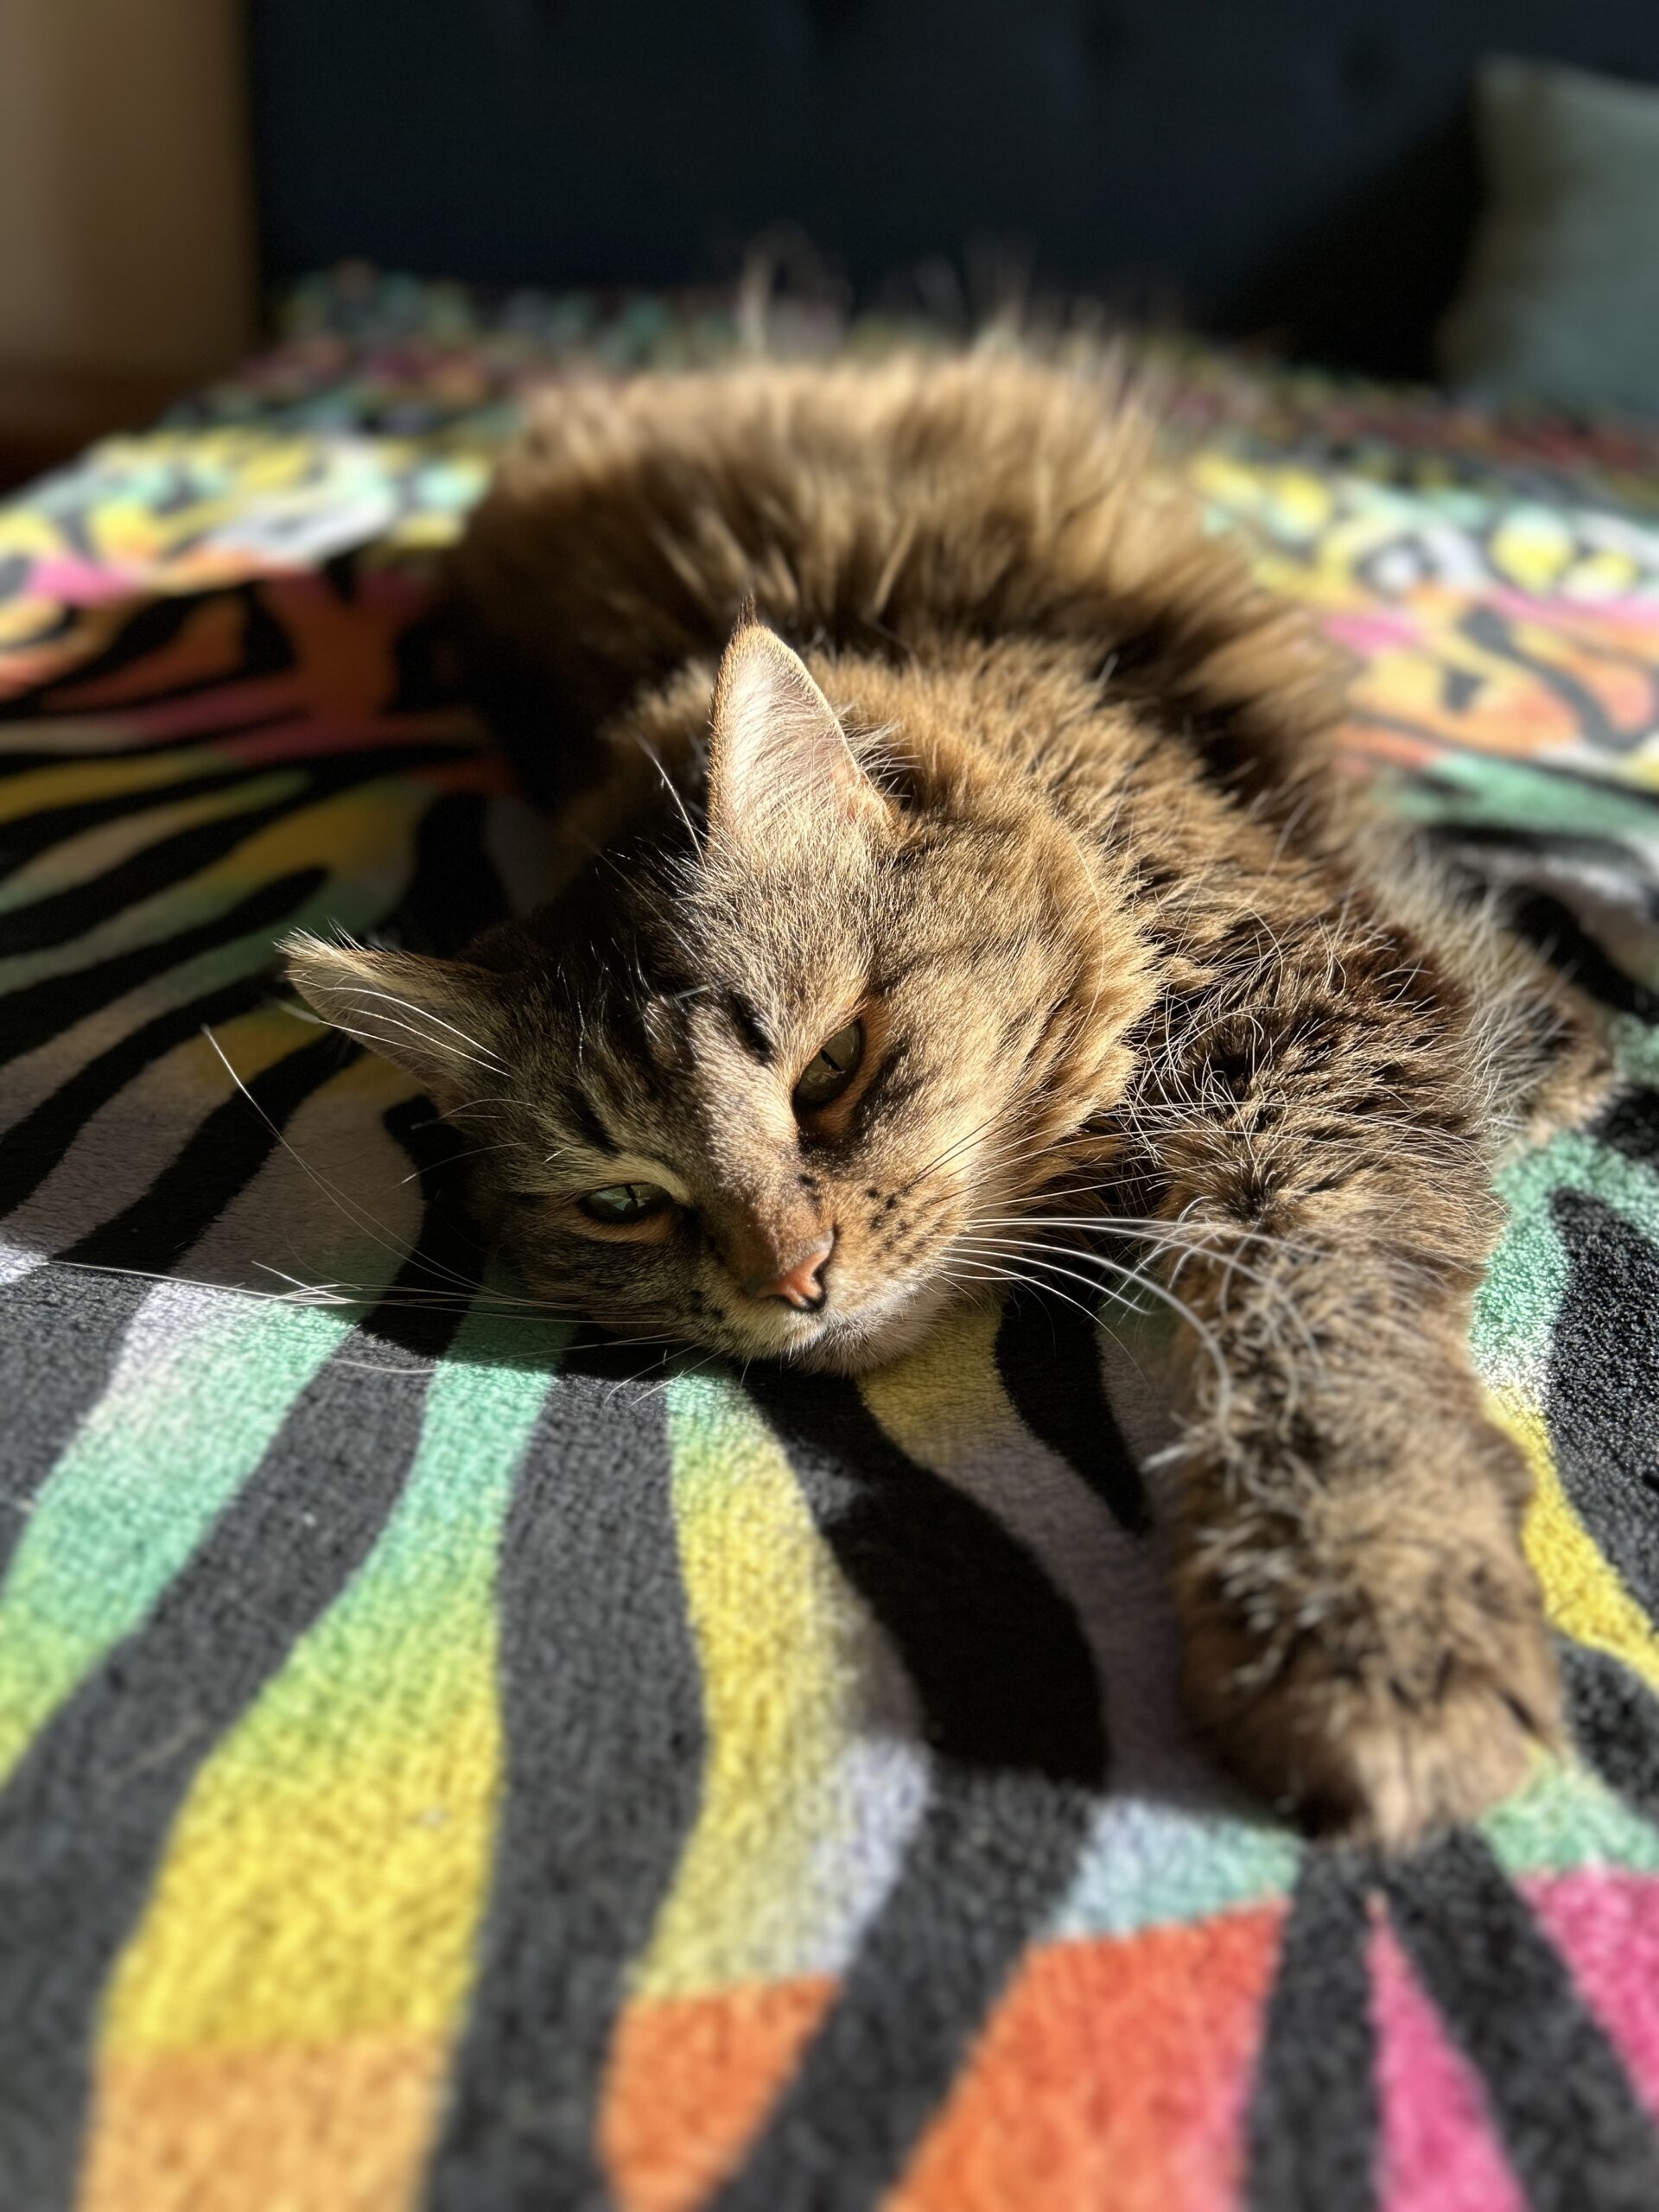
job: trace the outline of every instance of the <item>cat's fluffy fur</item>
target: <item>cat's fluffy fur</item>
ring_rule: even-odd
[[[564,887],[537,917],[490,934],[463,964],[302,945],[292,972],[313,1005],[419,1071],[447,1107],[490,1115],[479,1200],[534,1287],[609,1325],[851,1369],[903,1350],[949,1301],[1013,1273],[1085,1299],[1138,1255],[1110,1224],[1150,1223],[1148,1272],[1186,1307],[1178,1546],[1190,1707],[1236,1770],[1319,1822],[1398,1840],[1491,1802],[1557,1730],[1557,1692],[1536,1591],[1517,1539],[1529,1481],[1521,1452],[1489,1416],[1465,1350],[1471,1299],[1500,1226],[1491,1172],[1516,1133],[1583,1104],[1604,1077],[1599,1049],[1567,995],[1487,917],[1456,902],[1384,826],[1354,811],[1332,755],[1341,684],[1305,630],[1149,472],[1143,423],[1100,385],[1015,361],[774,368],[557,391],[538,408],[460,549],[455,577],[493,700],[531,788],[557,812]],[[794,1112],[791,1087],[826,1039],[856,1016],[867,1043],[850,1089],[823,1112]],[[676,1205],[624,1228],[583,1218],[579,1193],[636,1179],[668,1190]],[[765,1286],[833,1236],[822,1311],[801,1312]]]

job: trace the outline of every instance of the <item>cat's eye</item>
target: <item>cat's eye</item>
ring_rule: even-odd
[[[613,1225],[627,1225],[658,1213],[671,1203],[667,1192],[650,1183],[634,1182],[606,1186],[586,1194],[577,1201],[582,1211],[594,1221]]]
[[[828,1040],[803,1072],[793,1090],[793,1102],[798,1110],[810,1110],[830,1103],[844,1090],[860,1065],[865,1046],[862,1025],[855,1020]]]

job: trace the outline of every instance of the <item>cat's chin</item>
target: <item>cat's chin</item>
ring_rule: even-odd
[[[925,1282],[845,1314],[832,1314],[810,1338],[782,1352],[788,1363],[814,1371],[852,1375],[883,1367],[912,1351],[930,1333],[942,1314],[957,1300],[957,1294],[948,1282]]]

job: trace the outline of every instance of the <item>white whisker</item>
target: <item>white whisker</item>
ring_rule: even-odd
[[[1217,1395],[1224,1405],[1230,1397],[1230,1376],[1216,1335],[1190,1306],[1151,1277],[1095,1254],[1073,1252],[1067,1247],[1065,1257],[1085,1261],[1144,1289],[1166,1305],[1192,1330],[1215,1367]],[[1007,1251],[1047,1272],[1058,1274],[1087,1285],[1092,1279],[1021,1245],[1000,1245],[996,1239],[958,1238],[955,1243],[994,1255]],[[1128,1304],[1135,1302],[1103,1285],[1094,1285],[1103,1294]]]
[[[300,1154],[272,1117],[264,1111],[232,1065],[209,1026],[203,1025],[200,1033],[205,1036],[232,1080],[281,1147],[332,1203],[363,1234],[396,1258],[400,1267],[413,1263],[471,1294],[479,1287],[454,1269],[431,1262],[386,1232],[385,1224],[346,1197]]]
[[[387,1031],[406,1035],[434,1050],[483,1066],[488,1072],[507,1077],[511,1071],[493,1058],[434,1037],[411,1024],[401,1022],[375,1008],[353,1009],[360,1021],[372,1021],[379,1025],[378,1032],[368,1033],[340,1019],[333,1026],[346,1033],[375,1046],[388,1046]]]
[[[500,1058],[494,1050],[423,1006],[393,994],[372,988],[353,982],[348,988],[354,996],[386,1001],[423,1022],[434,1024],[448,1031],[474,1052],[493,1059]]]

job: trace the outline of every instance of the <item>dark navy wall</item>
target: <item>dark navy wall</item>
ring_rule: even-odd
[[[997,241],[1018,245],[1041,281],[1182,310],[1206,326],[1240,334],[1273,328],[1306,351],[1392,372],[1424,367],[1428,327],[1455,279],[1475,199],[1465,97],[1477,57],[1503,49],[1659,80],[1658,0],[252,0],[255,95],[267,262],[278,278],[353,254],[401,267],[499,283],[659,284],[730,275],[747,240],[782,220],[795,223],[866,298],[895,270]]]

